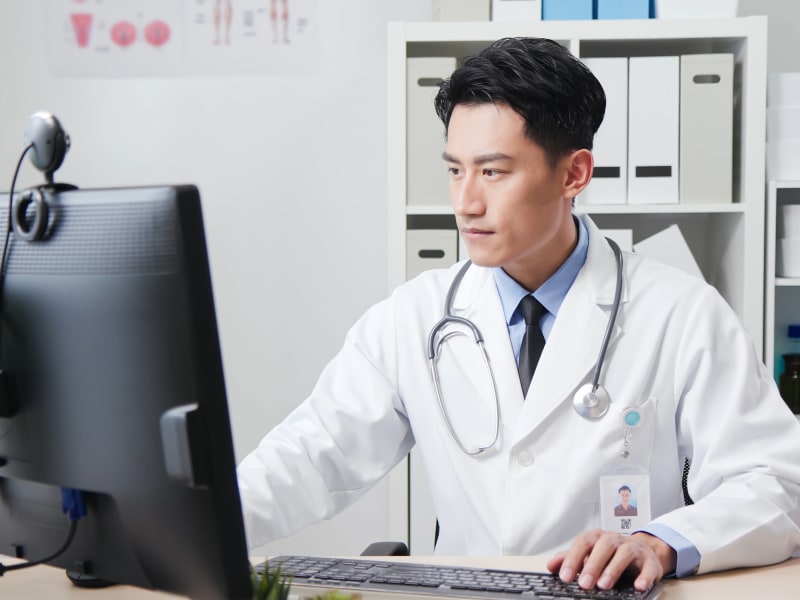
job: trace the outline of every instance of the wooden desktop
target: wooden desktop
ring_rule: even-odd
[[[665,580],[667,600],[692,600],[718,598],[729,600],[761,598],[780,599],[790,599],[800,597],[800,557],[779,564],[757,568],[736,570],[692,577],[680,580]],[[57,600],[174,600],[180,596],[125,586],[114,586],[99,590],[78,588],[72,585],[66,578],[64,570],[47,566],[37,566],[33,568],[7,572],[0,580],[0,600],[38,599]],[[488,567],[521,570],[542,571],[548,557],[417,557],[395,557],[391,559],[465,566]],[[0,556],[0,562],[8,565],[18,561]]]

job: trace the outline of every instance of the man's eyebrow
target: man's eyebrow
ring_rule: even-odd
[[[510,160],[513,158],[505,153],[498,152],[476,156],[472,161],[472,163],[478,165],[501,160]],[[446,152],[442,152],[442,158],[447,162],[458,163],[462,162]]]

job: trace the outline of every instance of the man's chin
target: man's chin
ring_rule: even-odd
[[[477,252],[468,251],[468,257],[474,265],[482,267],[491,268],[501,266],[500,262],[492,256],[488,256]],[[462,259],[465,257],[461,257]]]
[[[471,254],[469,257],[473,264],[480,267],[491,268],[498,267],[502,266],[498,261],[489,259],[485,257],[479,257],[481,256],[473,257]]]

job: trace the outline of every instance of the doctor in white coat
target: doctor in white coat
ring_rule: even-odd
[[[469,320],[482,334],[490,370],[466,325],[450,325],[436,337],[441,342],[435,363],[440,385],[439,395],[430,369],[428,335],[443,315],[446,296],[463,264],[422,274],[367,311],[348,334],[342,349],[326,368],[310,396],[245,458],[237,470],[249,543],[256,547],[340,512],[386,474],[416,446],[423,461],[440,525],[437,554],[554,554],[547,567],[586,588],[610,588],[625,571],[635,575],[635,586],[643,590],[662,577],[773,563],[800,554],[800,424],[788,410],[737,317],[712,286],[692,276],[635,254],[623,254],[619,294],[615,252],[590,219],[572,214],[573,199],[590,181],[593,165],[590,145],[606,108],[602,87],[586,68],[557,43],[538,39],[500,40],[456,70],[440,89],[435,106],[448,131],[445,159],[451,174],[451,195],[457,222],[472,261],[453,293],[450,313]],[[516,367],[525,326],[515,304],[531,292],[548,310],[538,323],[547,341],[526,394]],[[616,299],[619,306],[598,380],[610,397],[605,414],[584,419],[572,405],[576,392],[592,380]],[[615,519],[613,508],[621,484],[634,489],[638,516]]]

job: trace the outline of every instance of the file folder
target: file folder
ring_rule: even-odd
[[[457,262],[458,244],[458,231],[453,229],[443,230],[435,230],[426,229],[422,230],[407,230],[407,245],[406,276],[409,280],[426,270],[433,268],[446,268]]]
[[[663,230],[634,244],[633,249],[635,253],[650,257],[660,262],[674,266],[691,275],[704,279],[703,274],[678,224],[672,224]]]
[[[593,148],[594,164],[593,178],[577,199],[577,204],[625,204],[627,200],[628,100],[628,57],[615,57],[613,58],[597,58],[583,59],[585,63],[601,83],[606,95],[606,112],[602,123],[595,136]]]
[[[668,204],[677,203],[679,199],[678,159],[679,151],[679,76],[680,64],[678,56],[660,56],[656,57],[633,57],[629,59],[628,198],[629,204]]]
[[[647,19],[652,17],[651,10],[651,0],[597,0],[597,19]]]
[[[490,0],[433,0],[433,20],[444,21],[488,21],[490,16]]]
[[[438,89],[438,83],[450,76],[456,66],[456,59],[452,57],[412,57],[407,59],[407,205],[427,205],[450,206],[449,175],[442,156],[445,146],[445,129],[434,108],[434,99]]]
[[[732,201],[733,119],[733,54],[721,54],[681,55],[680,94],[680,160],[679,165],[680,203],[726,203]]]
[[[542,20],[589,20],[593,19],[594,4],[593,0],[542,0]]]
[[[491,19],[494,21],[507,21],[520,22],[541,21],[542,9],[541,0],[492,0],[491,9]]]

